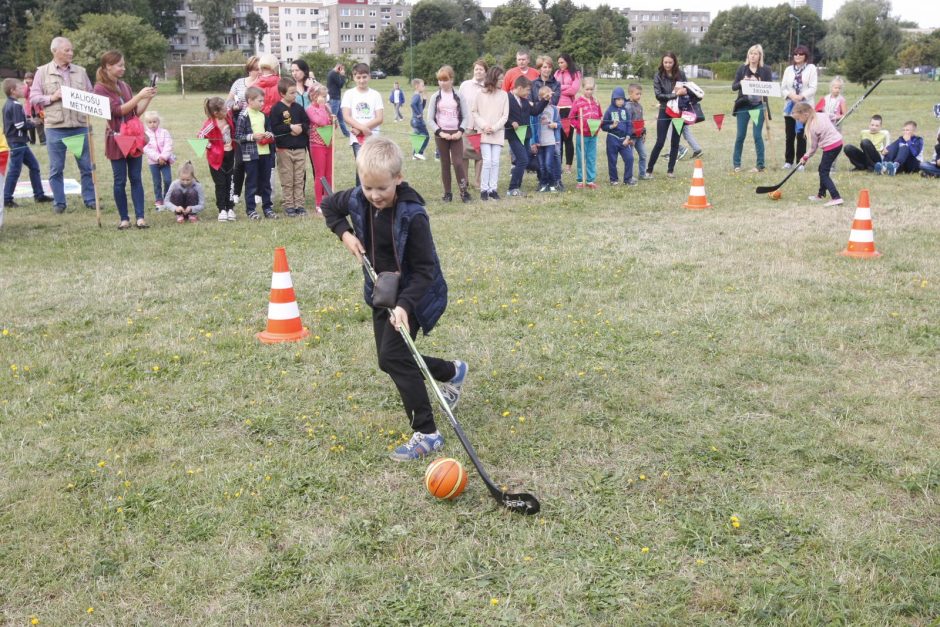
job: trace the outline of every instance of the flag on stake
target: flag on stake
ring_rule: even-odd
[[[76,135],[65,137],[62,140],[66,147],[76,158],[80,158],[83,152],[85,138],[84,133],[80,135]]]
[[[481,138],[482,138],[481,134],[477,133],[465,136],[475,151],[478,152],[480,151]]]
[[[316,131],[323,141],[326,146],[330,146],[333,134],[333,125],[326,125],[328,126],[316,127]]]
[[[415,133],[411,133],[409,136],[414,153],[418,153],[421,149],[427,136]]]
[[[718,131],[720,131],[722,126],[725,115],[723,114],[715,114],[714,116],[713,114],[713,119],[717,127]]]
[[[571,128],[571,122],[569,118],[566,117],[562,119],[562,131],[565,136],[569,135]]]
[[[757,125],[760,119],[760,115],[763,109],[750,109],[748,112],[751,120],[754,125]]]
[[[516,135],[520,142],[525,143],[528,127],[527,125],[519,125],[515,130]]]
[[[592,136],[596,135],[601,125],[602,120],[598,119],[588,119],[587,122],[590,132]]]
[[[0,176],[5,176],[6,174],[8,161],[10,152],[8,150],[6,151],[0,152]]]
[[[676,132],[681,134],[684,124],[684,120],[681,118],[673,118],[672,123],[674,127]]]
[[[187,140],[197,157],[202,157],[205,153],[208,147],[209,139],[189,139]]]
[[[632,123],[634,135],[639,136],[641,135],[645,127],[645,121],[641,119],[642,120],[633,120]]]
[[[113,136],[122,154],[126,157],[137,142],[137,136],[115,134]]]

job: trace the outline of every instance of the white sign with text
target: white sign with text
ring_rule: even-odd
[[[781,93],[780,84],[776,82],[770,82],[747,80],[741,80],[741,86],[743,95],[751,96],[776,97],[781,97]]]
[[[62,103],[64,108],[97,117],[109,120],[111,119],[111,113],[110,102],[108,97],[81,90],[71,88],[63,85],[61,89]]]

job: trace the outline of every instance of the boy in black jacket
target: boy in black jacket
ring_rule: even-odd
[[[541,100],[533,106],[528,99],[531,92],[531,81],[524,76],[519,76],[516,80],[512,91],[509,95],[509,113],[505,127],[508,132],[506,134],[511,152],[514,159],[507,196],[521,196],[521,185],[523,176],[529,163],[529,153],[526,147],[531,137],[529,126],[531,116],[536,116],[540,115],[549,101]],[[525,128],[525,139],[520,139],[516,132],[519,127]]]
[[[341,191],[323,199],[322,208],[326,225],[361,264],[363,254],[367,255],[376,272],[398,272],[400,276],[394,309],[373,306],[373,282],[366,273],[364,291],[366,303],[372,308],[373,328],[379,367],[391,377],[398,390],[413,433],[409,441],[394,449],[390,457],[396,461],[417,460],[441,449],[445,441],[435,424],[433,411],[422,374],[399,331],[401,325],[415,339],[419,328],[428,334],[447,307],[447,288],[431,233],[428,215],[422,197],[402,179],[402,151],[393,140],[380,136],[369,136],[358,153],[356,163],[361,185],[349,190]],[[423,356],[429,372],[440,383],[440,388],[450,408],[456,408],[468,370],[466,363]]]
[[[271,108],[269,116],[277,150],[276,165],[282,188],[284,213],[289,217],[307,216],[304,206],[304,186],[309,140],[308,134],[309,128],[308,118],[302,106],[296,102],[297,88],[294,80],[287,78],[281,78],[277,87],[282,99]]]
[[[2,88],[8,99],[3,108],[3,129],[10,147],[10,153],[5,182],[3,187],[4,203],[7,208],[17,206],[13,199],[13,194],[19,178],[23,165],[27,166],[35,202],[50,202],[52,199],[44,194],[39,163],[29,148],[29,131],[37,126],[26,116],[23,107],[17,99],[24,97],[25,87],[23,82],[17,79],[9,78],[3,81]]]

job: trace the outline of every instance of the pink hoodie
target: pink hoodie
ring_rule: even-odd
[[[815,119],[814,123],[805,129],[811,141],[811,147],[804,156],[804,161],[812,157],[820,146],[825,151],[835,149],[843,144],[843,137],[830,119],[827,113],[821,112],[815,112]]]
[[[171,164],[174,159],[173,152],[173,140],[168,130],[162,127],[158,127],[155,132],[145,127],[145,133],[149,139],[148,143],[144,146],[143,151],[147,158],[149,165],[156,165],[159,159],[162,158]]]

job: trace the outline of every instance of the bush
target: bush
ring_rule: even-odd
[[[724,62],[716,62],[708,64],[700,64],[700,66],[709,69],[713,72],[713,78],[716,80],[725,80],[732,81],[737,70],[741,66],[741,62],[735,61],[726,61]]]
[[[131,15],[118,13],[105,15],[99,14],[87,14],[83,16],[78,28],[65,34],[73,44],[74,52],[74,62],[86,68],[89,78],[95,83],[95,73],[103,53],[110,50],[117,50],[124,56],[126,71],[124,78],[134,92],[149,83],[151,71],[162,70],[168,47],[166,38],[138,17]]]
[[[227,94],[235,80],[246,76],[244,65],[247,59],[243,53],[236,51],[230,51],[217,56],[212,62],[213,65],[240,64],[240,67],[204,68],[186,68],[184,74],[187,91]],[[180,92],[182,87],[178,75],[176,89]]]

